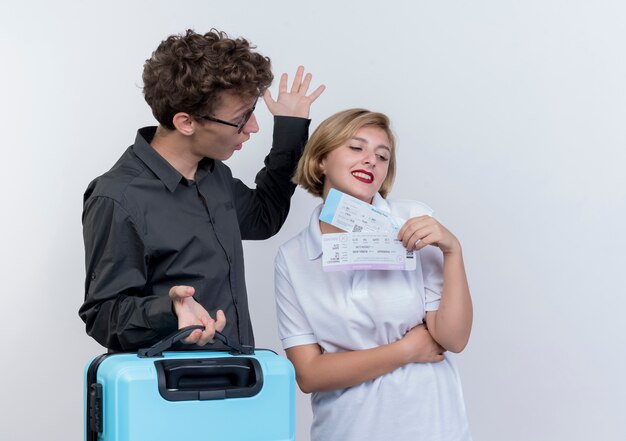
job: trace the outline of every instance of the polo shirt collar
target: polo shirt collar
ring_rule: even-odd
[[[308,260],[314,260],[320,258],[322,254],[322,235],[319,224],[319,217],[324,204],[321,204],[315,208],[311,216],[308,228],[305,231],[305,240]],[[377,208],[389,213],[391,212],[388,202],[377,192],[372,201],[372,205]]]
[[[182,180],[187,181],[185,177],[179,172],[153,148],[150,144],[155,135],[157,127],[150,126],[139,129],[133,146],[133,150],[136,154],[167,188],[170,192],[174,192],[177,186]],[[196,178],[198,181],[208,173],[213,170],[214,162],[211,158],[203,158],[198,165],[198,169],[196,173]]]

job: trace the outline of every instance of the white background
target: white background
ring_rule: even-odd
[[[164,37],[191,28],[201,32],[213,27],[248,38],[273,60],[274,72],[293,71],[301,62],[329,87],[312,109],[313,127],[330,114],[349,107],[361,106],[389,113],[399,140],[399,171],[392,197],[419,199],[429,204],[463,243],[475,307],[475,323],[470,344],[458,360],[475,441],[582,440],[626,440],[625,286],[626,208],[626,51],[626,4],[622,1],[512,0],[380,2],[210,1],[3,1],[0,10],[0,71],[2,284],[0,390],[0,440],[82,440],[83,365],[103,349],[87,337],[77,311],[83,299],[82,194],[91,179],[109,169],[134,138],[137,127],[154,123],[141,94],[141,66]],[[272,262],[277,247],[304,227],[317,200],[298,190],[285,228],[272,240],[245,244],[248,287],[258,346],[279,349],[274,316]],[[251,184],[270,143],[271,119],[262,105],[256,114],[263,129],[229,163],[236,175]],[[308,397],[298,394],[297,439],[307,441],[310,416]]]

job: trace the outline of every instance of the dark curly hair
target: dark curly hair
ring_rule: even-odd
[[[202,35],[188,29],[184,35],[172,35],[162,42],[145,63],[142,77],[144,84],[143,91],[145,99],[151,108],[154,116],[163,127],[174,130],[173,117],[177,112],[185,112],[195,116],[212,113],[219,104],[220,92],[229,91],[244,98],[260,97],[273,81],[270,59],[252,51],[255,47],[243,38],[231,39],[223,32],[212,29],[207,33]]]

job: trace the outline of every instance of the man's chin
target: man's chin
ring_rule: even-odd
[[[222,161],[225,161],[231,158],[235,152],[241,150],[242,146],[242,144],[237,144],[239,145],[235,146],[227,151],[220,152],[222,156],[213,158],[214,159]]]
[[[225,161],[229,159],[233,156],[234,152],[232,150],[228,152],[224,152],[222,156],[218,158],[214,158],[221,161]]]

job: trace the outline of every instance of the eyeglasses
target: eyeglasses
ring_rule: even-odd
[[[214,122],[219,123],[237,128],[237,133],[241,133],[244,127],[249,120],[253,113],[254,113],[258,98],[257,98],[250,109],[243,114],[241,118],[238,123],[230,122],[216,118],[206,115],[200,116],[197,118],[205,119]]]

